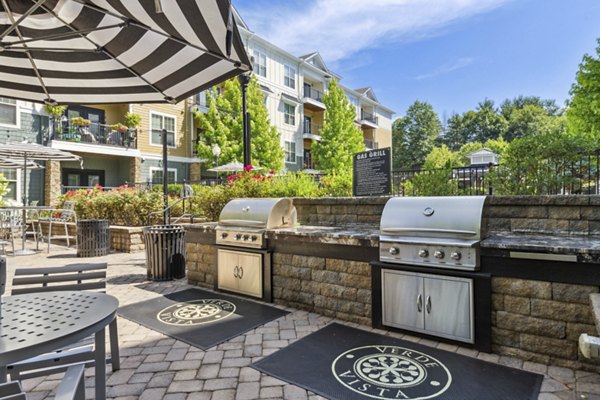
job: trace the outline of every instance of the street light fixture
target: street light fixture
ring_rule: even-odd
[[[216,166],[218,169],[219,162],[218,162],[220,154],[221,154],[221,148],[217,145],[219,144],[214,144],[211,149],[212,153],[215,157],[216,161]],[[216,176],[217,184],[219,183],[219,175],[218,171],[214,171],[216,172]]]
[[[247,89],[251,79],[251,71],[243,74],[238,75],[238,79],[241,86],[242,94],[242,102],[243,124],[243,161],[244,167],[251,165],[251,151],[250,128],[250,115],[247,111]]]

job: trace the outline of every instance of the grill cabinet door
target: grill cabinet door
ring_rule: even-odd
[[[423,279],[416,274],[407,272],[401,272],[382,269],[382,316],[383,324],[389,326],[412,330],[417,329],[422,330],[424,327],[424,316]]]
[[[472,280],[470,279],[440,276],[436,278],[430,275],[424,278],[424,302],[425,328],[428,333],[439,336],[474,343],[473,322]]]
[[[251,296],[262,298],[262,284],[263,280],[262,273],[262,254],[246,253],[239,253],[239,260],[238,262],[240,279],[238,279],[238,292]]]
[[[218,288],[221,289],[233,291],[238,291],[238,279],[236,276],[236,268],[238,268],[239,262],[239,253],[222,249],[218,249],[218,269],[217,273],[218,277]]]

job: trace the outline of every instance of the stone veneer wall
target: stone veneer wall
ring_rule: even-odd
[[[217,262],[217,251],[216,246],[212,245],[190,242],[189,239],[186,243],[186,263],[188,283],[195,285],[209,288],[213,288],[216,280]]]
[[[375,226],[379,225],[380,217],[388,197],[366,197],[362,198],[320,198],[312,199],[298,198],[293,201],[298,213],[298,221],[304,225],[331,226],[340,226],[357,224]]]
[[[595,334],[596,329],[591,311],[589,294],[599,292],[598,286],[589,286],[498,277],[493,277],[492,282],[492,347],[494,353],[517,357],[524,360],[579,369],[588,369],[600,371],[600,363],[578,358],[578,338],[581,333]]]

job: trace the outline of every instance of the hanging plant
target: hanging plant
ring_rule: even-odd
[[[127,127],[132,128],[134,128],[140,125],[141,121],[141,116],[138,114],[129,112],[125,114],[124,119],[124,123]]]
[[[57,118],[61,117],[64,113],[66,109],[66,106],[61,106],[57,105],[55,106],[46,104],[45,103],[44,108],[46,112],[49,116]]]

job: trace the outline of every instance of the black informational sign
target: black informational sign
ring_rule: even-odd
[[[387,195],[391,192],[391,148],[377,149],[354,154],[353,165],[353,196],[364,196]]]

